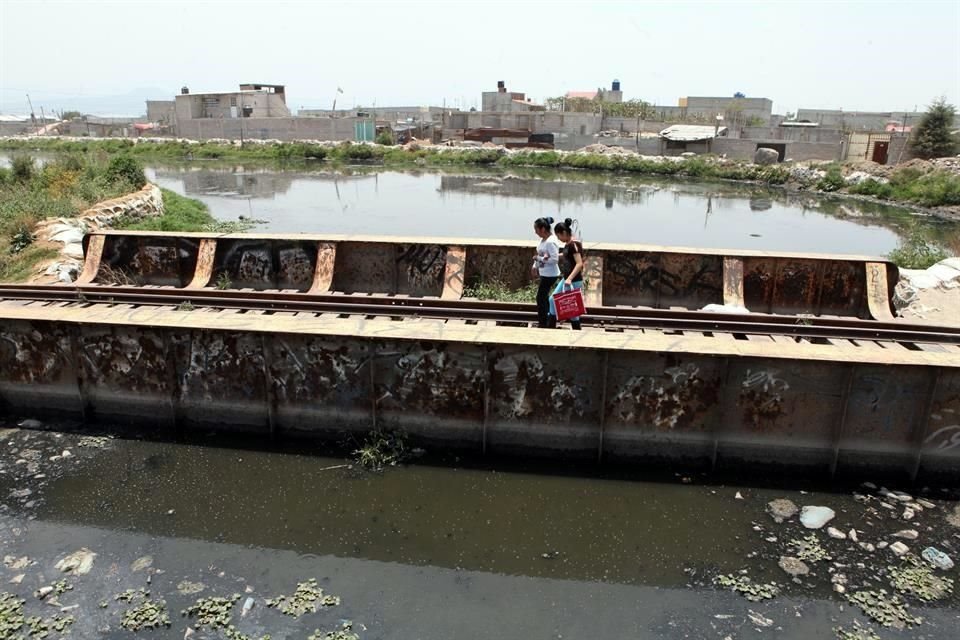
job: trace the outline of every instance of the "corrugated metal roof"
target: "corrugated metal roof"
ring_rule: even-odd
[[[717,130],[714,126],[698,125],[680,125],[673,125],[661,131],[660,136],[666,139],[676,141],[695,141],[711,139],[724,134],[728,128],[720,126]]]
[[[30,117],[11,115],[6,115],[0,114],[0,122],[28,122]]]

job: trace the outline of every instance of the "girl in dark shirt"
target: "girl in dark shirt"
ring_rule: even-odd
[[[552,296],[563,291],[573,289],[582,289],[584,265],[582,244],[574,237],[572,229],[574,223],[573,219],[568,218],[556,225],[553,230],[557,238],[563,245],[560,254],[559,264],[562,277],[550,297],[550,304],[551,316],[555,319],[557,314]],[[580,317],[570,319],[573,330],[581,330],[581,324]],[[556,327],[554,319],[552,323]]]

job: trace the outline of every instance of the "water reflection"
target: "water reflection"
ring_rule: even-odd
[[[585,240],[715,248],[882,255],[896,247],[907,226],[919,225],[931,238],[947,245],[960,244],[960,225],[916,215],[897,207],[754,185],[543,169],[500,170],[469,167],[442,170],[385,171],[377,167],[340,167],[306,164],[290,167],[271,165],[233,165],[196,162],[150,167],[148,176],[166,188],[204,200],[219,219],[234,220],[242,216],[266,220],[260,231],[365,234],[447,236],[451,237],[531,239],[530,221],[545,215],[579,220]]]

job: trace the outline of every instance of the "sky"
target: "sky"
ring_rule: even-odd
[[[412,106],[480,107],[480,95],[504,79],[508,88],[538,100],[574,90],[592,90],[620,79],[625,98],[675,106],[680,96],[731,96],[736,92],[773,99],[775,113],[787,114],[800,107],[871,111],[921,109],[938,95],[960,103],[960,0],[873,2],[814,1],[698,2],[563,2],[468,2],[338,2],[152,1],[93,2],[89,1],[0,0],[0,113],[29,114],[28,93],[36,111],[75,109],[88,113],[134,115],[146,112],[142,100],[170,98],[184,85],[194,92],[231,90],[244,82],[286,84],[290,109],[339,107]]]

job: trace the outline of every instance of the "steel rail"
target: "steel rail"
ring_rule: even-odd
[[[492,321],[515,324],[534,322],[537,317],[530,304],[400,297],[381,295],[310,294],[294,292],[276,292],[200,289],[194,290],[91,285],[81,287],[57,285],[0,285],[0,299],[93,303],[175,306],[187,302],[199,307],[226,308],[248,311],[326,313],[390,317],[411,317]],[[781,335],[811,339],[846,339],[933,344],[960,344],[960,328],[891,323],[840,318],[815,318],[751,314],[721,314],[704,312],[613,307],[598,307],[590,310],[584,321],[584,325],[618,329],[626,328],[707,333],[717,332],[747,335]]]

